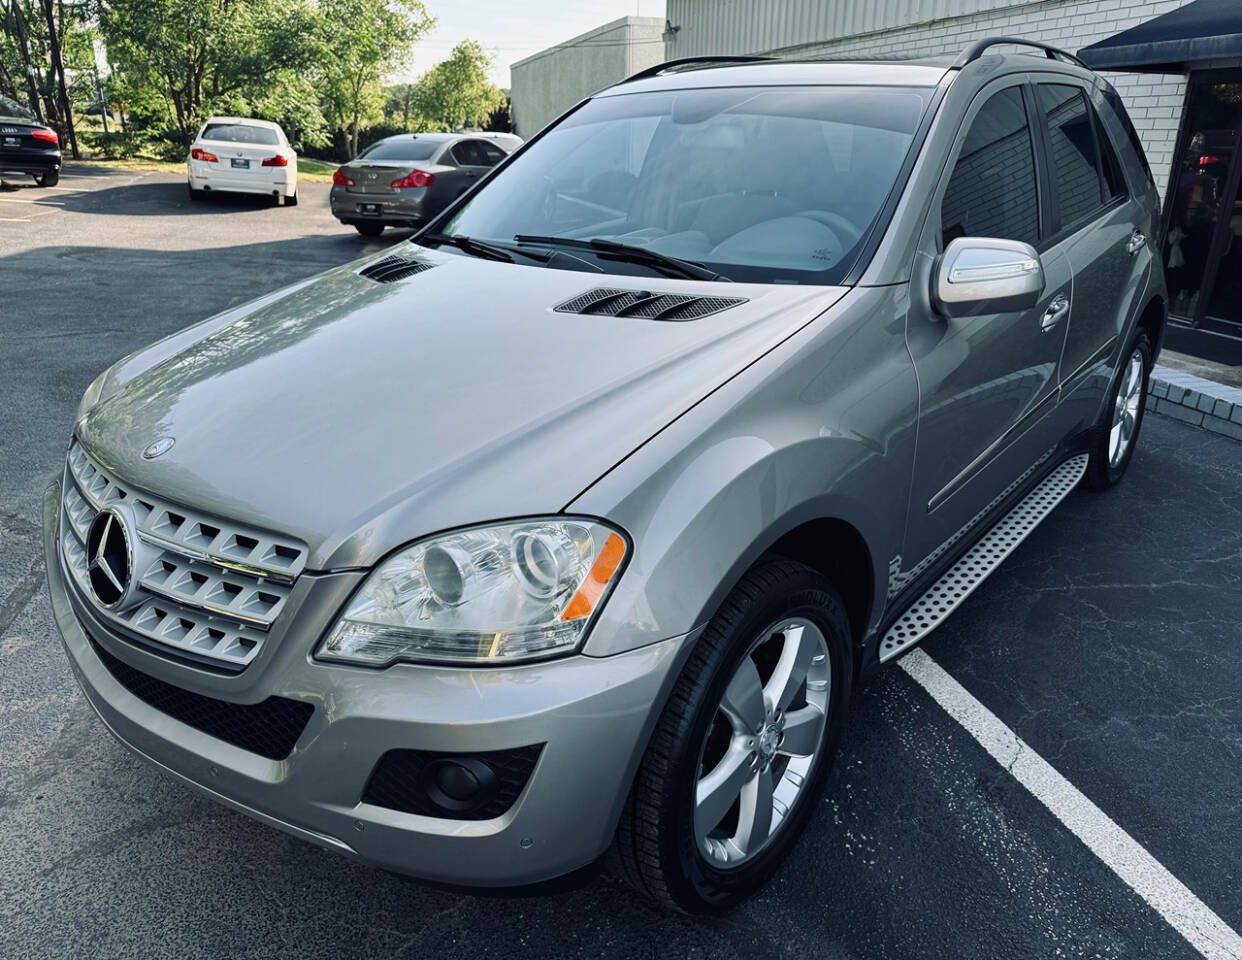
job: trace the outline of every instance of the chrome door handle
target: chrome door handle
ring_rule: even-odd
[[[1146,245],[1146,237],[1142,232],[1136,229],[1127,242],[1126,247],[1127,252],[1132,256],[1138,253]]]
[[[1070,306],[1070,299],[1064,294],[1058,294],[1049,304],[1041,319],[1041,331],[1046,332],[1052,330],[1068,314]]]

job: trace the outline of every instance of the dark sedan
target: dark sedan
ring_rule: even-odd
[[[0,174],[27,174],[33,176],[40,186],[49,187],[58,183],[62,157],[57,134],[45,125],[37,121],[32,113],[14,101],[0,97]]]
[[[401,134],[384,139],[369,146],[354,160],[335,171],[330,199],[332,213],[343,223],[354,226],[364,236],[377,236],[388,226],[418,226],[436,215],[509,154],[505,144],[467,134]]]

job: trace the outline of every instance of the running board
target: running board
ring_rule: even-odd
[[[880,661],[886,661],[919,642],[955,610],[1026,538],[1077,485],[1085,473],[1089,458],[1088,454],[1080,454],[1066,461],[1054,470],[968,551],[935,583],[905,611],[884,636],[880,646]]]

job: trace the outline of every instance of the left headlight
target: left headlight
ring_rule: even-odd
[[[630,549],[623,535],[597,520],[557,517],[471,528],[427,538],[389,557],[370,574],[316,652],[319,659],[382,667],[399,660],[465,664],[512,663],[575,651],[615,581]]]

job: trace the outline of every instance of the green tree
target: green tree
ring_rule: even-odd
[[[322,70],[325,76],[325,112],[339,142],[346,143],[349,159],[357,155],[359,130],[381,117],[384,103],[383,79],[408,62],[414,44],[434,26],[435,20],[429,16],[420,0],[320,0],[323,50]]]
[[[421,115],[450,129],[482,125],[490,115],[505,103],[505,94],[489,81],[487,73],[492,64],[492,59],[477,41],[467,40],[458,44],[447,59],[437,64],[421,77],[417,84],[416,105]]]
[[[316,60],[317,10],[308,0],[98,0],[97,19],[111,59],[118,64],[129,85],[148,86],[158,91],[171,113],[172,126],[182,145],[189,145],[203,117],[222,108],[246,109],[251,100],[263,98],[274,83],[311,67]]]

